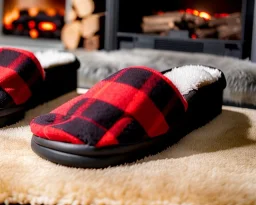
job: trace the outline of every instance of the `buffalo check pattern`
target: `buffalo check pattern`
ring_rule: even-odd
[[[44,71],[34,54],[28,51],[20,49],[14,48],[0,48],[0,107],[3,108],[10,106],[20,105],[27,102],[27,101],[37,89],[40,85],[44,79],[45,75]]]
[[[150,68],[137,66],[125,68],[117,72],[94,85],[88,92],[69,101],[49,113],[35,118],[30,124],[32,133],[38,137],[51,140],[77,144],[86,144],[91,146],[100,147],[115,145],[123,145],[138,142],[165,134],[172,130],[178,118],[183,116],[187,109],[187,102],[170,80],[157,71]]]

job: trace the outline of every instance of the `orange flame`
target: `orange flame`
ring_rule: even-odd
[[[29,32],[30,37],[34,39],[38,37],[39,35],[38,31],[35,29],[31,29]]]
[[[19,11],[18,9],[13,9],[12,12],[10,12],[6,14],[5,15],[4,20],[3,20],[5,25],[9,25],[7,27],[11,25],[13,21],[17,20],[19,17],[20,16]]]
[[[55,31],[56,29],[56,25],[54,23],[50,22],[40,22],[38,26],[40,30],[45,31]]]
[[[199,17],[206,19],[206,20],[210,20],[211,18],[211,17],[208,13],[204,12],[200,12],[199,15]]]
[[[50,8],[46,10],[46,14],[49,16],[55,16],[57,12],[56,11],[55,9],[51,8]]]
[[[29,8],[28,11],[29,16],[33,17],[37,15],[39,13],[39,9],[35,7],[31,8]]]
[[[196,15],[194,16],[198,16],[205,19],[206,20],[210,20],[211,19],[211,15],[205,12],[201,12],[197,10],[188,8],[188,9],[185,10],[186,13]],[[182,9],[180,12],[184,13],[183,12]]]
[[[199,14],[199,11],[195,10],[193,10],[193,14],[196,16],[200,15]]]

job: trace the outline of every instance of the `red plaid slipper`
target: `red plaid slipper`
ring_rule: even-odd
[[[224,75],[220,70],[204,66],[185,66],[168,70],[161,73],[153,69],[145,67],[138,66],[123,69],[98,83],[94,86],[86,93],[75,98],[57,108],[48,114],[43,115],[36,118],[31,122],[31,130],[34,134],[31,142],[33,151],[40,156],[53,162],[64,165],[69,166],[89,168],[101,168],[109,166],[133,161],[140,158],[160,151],[175,142],[188,133],[197,128],[207,123],[216,116],[221,113],[223,89],[226,87],[226,81]]]
[[[24,115],[26,107],[26,105],[31,98],[33,94],[35,94],[43,81],[45,77],[44,71],[36,57],[30,52],[25,50],[13,48],[0,48],[0,127],[14,123],[21,119]]]

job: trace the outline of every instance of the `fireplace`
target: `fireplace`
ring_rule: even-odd
[[[111,12],[109,21],[107,25],[110,32],[106,41],[111,42],[106,45],[107,50],[122,48],[146,48],[204,53],[241,58],[251,58],[252,33],[253,29],[254,0],[217,0],[213,1],[197,0],[190,0],[168,1],[164,0],[150,1],[138,1],[132,0],[128,1],[112,0],[108,0],[108,6],[107,10]]]
[[[183,38],[200,39],[211,39],[234,40],[241,40],[241,31],[242,27],[241,18],[241,12],[225,13],[212,13],[201,10],[188,8],[183,10],[169,11],[170,12],[159,11],[152,15],[143,17],[141,27],[142,33],[149,34],[154,34],[162,36],[174,36]]]
[[[3,3],[3,22],[2,27],[3,34],[8,35],[23,36],[27,36],[34,39],[37,38],[47,38],[60,39],[61,30],[64,25],[65,4],[65,0],[52,1],[46,0],[37,1],[11,0],[5,0]]]
[[[70,9],[70,4],[71,0],[5,0],[0,1],[0,19],[2,23],[0,27],[0,45],[5,47],[5,45],[25,48],[30,49],[30,48],[38,50],[53,48],[54,49],[63,49],[62,43],[60,39],[61,35],[61,30],[65,23],[66,12]]]

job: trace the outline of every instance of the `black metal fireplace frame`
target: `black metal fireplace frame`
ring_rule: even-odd
[[[106,14],[105,37],[105,50],[109,51],[119,49],[120,45],[119,39],[130,39],[134,42],[125,44],[125,41],[123,41],[122,47],[131,48],[151,48],[168,50],[172,50],[171,46],[176,45],[182,50],[183,46],[187,48],[183,51],[197,52],[201,52],[203,45],[205,53],[210,53],[220,55],[237,57],[243,59],[248,58],[254,62],[256,62],[256,14],[254,17],[254,12],[256,9],[255,0],[242,0],[242,7],[241,11],[242,15],[242,36],[241,40],[235,41],[228,40],[208,39],[177,39],[168,37],[156,36],[141,34],[129,33],[125,33],[119,32],[118,28],[119,20],[119,0],[106,0],[106,8],[107,14]],[[234,53],[218,53],[218,48],[223,48],[223,45],[228,51],[230,46],[232,52],[232,48],[236,47],[238,52]],[[190,49],[185,45],[189,45]]]

